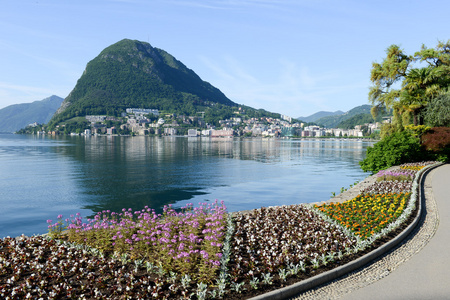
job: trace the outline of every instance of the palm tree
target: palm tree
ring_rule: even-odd
[[[428,67],[424,67],[426,68],[412,69],[407,73],[403,82],[402,83],[402,87],[400,95],[400,104],[404,109],[408,111],[413,115],[414,125],[418,125],[419,123],[418,116],[421,110],[425,107],[429,100],[438,95],[442,89],[439,83],[440,79],[439,69]]]

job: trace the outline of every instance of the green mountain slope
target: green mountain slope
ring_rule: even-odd
[[[356,115],[363,114],[370,114],[371,106],[372,105],[362,105],[352,109],[347,112],[340,115],[336,115],[323,117],[316,120],[315,123],[316,123],[325,127],[330,128],[336,128],[338,125],[340,123],[351,118]]]
[[[190,69],[171,55],[163,50],[153,47],[147,43],[134,40],[124,39],[104,49],[98,56],[88,63],[83,74],[72,91],[50,122],[54,124],[75,117],[96,114],[118,115],[129,107],[152,108],[173,112],[187,114],[194,113],[216,105],[231,106],[238,105],[229,99],[219,90],[210,84],[204,81]]]
[[[341,111],[331,112],[324,111],[320,111],[318,112],[306,117],[298,117],[297,119],[302,121],[305,122],[314,122],[319,119],[325,117],[344,114],[345,113]]]
[[[42,100],[29,103],[16,104],[0,109],[0,132],[14,132],[32,123],[36,122],[40,124],[44,124],[48,122],[60,106],[64,99],[54,95],[50,97]]]

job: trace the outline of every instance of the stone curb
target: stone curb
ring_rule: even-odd
[[[417,215],[408,227],[404,229],[401,233],[391,240],[380,247],[370,252],[359,258],[344,265],[328,271],[286,287],[276,290],[251,298],[249,300],[286,299],[295,296],[303,292],[314,288],[318,286],[336,279],[342,276],[360,268],[368,264],[377,258],[380,257],[391,250],[404,240],[415,228],[419,223],[422,216],[425,197],[423,193],[423,177],[433,169],[442,165],[443,164],[437,164],[428,168],[420,175],[418,188],[419,206]]]

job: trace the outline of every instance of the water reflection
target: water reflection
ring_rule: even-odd
[[[371,143],[359,141],[324,140],[237,139],[170,137],[59,137],[0,135],[0,203],[3,209],[0,213],[0,233],[17,234],[24,232],[28,234],[46,232],[45,219],[54,219],[60,212],[66,216],[80,211],[86,216],[105,209],[119,211],[123,208],[141,209],[147,205],[160,212],[165,204],[174,204],[177,208],[191,202],[196,203],[205,201],[224,200],[230,211],[242,210],[265,206],[326,200],[332,193],[367,176],[359,168],[358,161],[364,158],[365,150]],[[8,224],[16,222],[14,227]]]
[[[254,199],[257,194],[272,195],[281,195],[294,188],[288,185],[305,185],[301,182],[288,182],[294,176],[300,178],[306,174],[323,174],[323,170],[330,170],[325,166],[352,168],[361,176],[357,162],[363,158],[367,143],[357,141],[317,140],[237,139],[168,137],[76,137],[71,141],[78,146],[70,149],[72,155],[80,162],[80,167],[84,177],[82,190],[89,196],[84,208],[96,211],[105,209],[118,210],[126,208],[140,209],[146,205],[150,206],[160,212],[164,205],[194,201],[214,201],[218,188],[226,191],[227,195],[219,194],[220,198],[227,198],[230,206],[242,207],[242,203],[247,203],[247,209],[259,203],[248,202],[245,198]],[[248,196],[237,195],[239,200],[229,199],[228,195],[239,193],[248,183],[256,187],[247,192]],[[258,184],[265,181],[266,187],[275,184],[269,192]]]

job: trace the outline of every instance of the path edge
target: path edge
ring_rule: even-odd
[[[283,288],[250,298],[250,300],[261,300],[272,299],[277,300],[286,299],[297,295],[303,292],[314,288],[318,286],[331,281],[369,264],[394,248],[409,236],[409,235],[420,223],[424,210],[423,208],[426,201],[424,191],[424,178],[433,170],[438,167],[443,165],[443,163],[438,163],[428,167],[425,171],[421,173],[418,180],[417,193],[419,200],[418,212],[412,223],[399,234],[388,242],[361,257],[341,266],[299,282]]]

